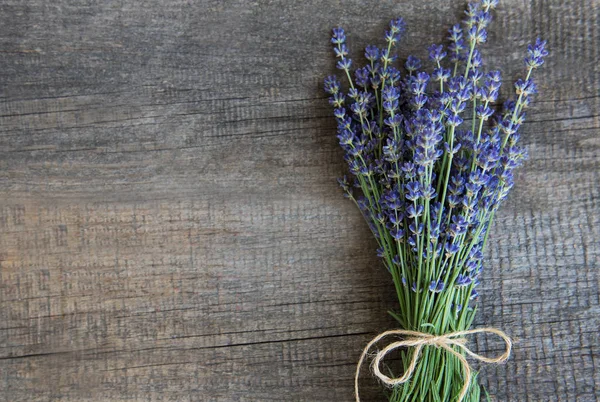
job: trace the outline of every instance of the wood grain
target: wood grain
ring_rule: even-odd
[[[356,208],[342,197],[334,179],[344,171],[330,108],[320,88],[323,76],[334,72],[328,37],[331,26],[345,25],[353,53],[380,37],[389,18],[404,15],[410,28],[399,54],[425,56],[424,45],[440,41],[465,6],[462,2],[362,1],[145,1],[3,0],[0,11],[0,401],[351,401],[354,366],[364,345],[373,335],[394,325],[385,312],[395,304],[391,283],[374,254],[375,245]],[[482,367],[481,381],[497,401],[594,401],[600,398],[600,246],[600,4],[594,0],[502,1],[483,53],[489,66],[499,66],[508,82],[518,76],[526,44],[540,35],[549,41],[551,56],[538,77],[540,93],[522,135],[531,155],[493,229],[482,287],[478,323],[501,328],[516,338],[515,353],[507,365]],[[367,400],[380,400],[377,384],[365,377],[362,382]],[[501,348],[478,338],[476,349],[492,351]]]

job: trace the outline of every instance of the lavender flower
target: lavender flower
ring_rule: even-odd
[[[339,182],[346,196],[355,202],[363,214],[378,243],[378,254],[393,277],[399,300],[399,313],[394,315],[403,328],[439,334],[469,328],[473,320],[478,294],[476,290],[483,264],[483,254],[495,212],[514,185],[514,169],[520,166],[528,155],[519,142],[526,109],[538,90],[531,73],[543,64],[547,55],[546,42],[539,39],[527,48],[525,75],[514,83],[515,97],[496,109],[502,79],[499,71],[482,71],[483,60],[478,47],[488,41],[488,29],[497,0],[483,0],[468,5],[464,20],[449,29],[449,46],[435,44],[428,47],[428,67],[412,55],[402,63],[396,63],[395,49],[407,27],[401,17],[392,20],[384,36],[386,47],[367,46],[364,54],[367,64],[353,71],[344,29],[335,27],[331,40],[339,69],[343,71],[349,85],[345,89],[335,76],[326,77],[324,84],[337,124],[337,136],[352,178],[342,178]],[[452,400],[451,389],[429,379],[428,385],[409,391],[395,387],[391,401]],[[479,388],[474,384],[469,401],[479,400]],[[461,378],[462,374],[457,368],[445,378]],[[404,65],[404,73],[396,65]]]

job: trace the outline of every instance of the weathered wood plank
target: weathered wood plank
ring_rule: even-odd
[[[391,283],[374,255],[375,245],[357,211],[341,197],[334,180],[343,170],[329,107],[320,88],[322,76],[334,71],[328,40],[329,28],[340,23],[347,28],[353,53],[381,35],[387,20],[401,13],[408,21],[410,31],[399,54],[425,56],[424,45],[439,41],[464,8],[462,2],[343,2],[152,1],[142,5],[130,0],[99,2],[11,0],[0,5],[0,400],[22,401],[351,400],[353,368],[363,346],[375,333],[394,325],[386,315],[394,300]],[[482,380],[498,401],[593,401],[600,397],[599,343],[600,193],[600,5],[594,0],[510,1],[499,7],[484,55],[489,66],[500,66],[506,79],[516,78],[526,44],[537,36],[548,38],[552,55],[539,76],[540,94],[522,135],[530,150],[530,160],[517,176],[517,185],[493,227],[478,323],[500,327],[517,338],[514,356],[507,366],[482,367]],[[365,395],[374,400],[379,394],[376,384],[364,379]],[[477,348],[492,350],[496,347],[478,339]]]

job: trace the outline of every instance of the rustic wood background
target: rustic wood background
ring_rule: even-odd
[[[391,282],[374,255],[375,245],[355,206],[343,199],[334,179],[344,171],[334,132],[335,124],[321,87],[322,77],[335,71],[329,40],[330,27],[345,25],[355,58],[367,43],[379,40],[391,16],[404,15],[410,30],[398,53],[425,56],[424,46],[440,40],[465,7],[463,1],[233,1],[205,0],[149,1],[1,0],[0,15],[0,400],[10,401],[351,401],[354,366],[364,345],[373,335],[394,325],[385,311],[395,305]],[[492,231],[477,325],[499,326],[518,340],[509,364],[481,367],[481,380],[497,401],[593,401],[600,397],[600,246],[600,3],[596,0],[504,0],[497,12],[484,53],[487,65],[500,67],[507,81],[518,77],[526,45],[540,35],[548,40],[551,56],[538,75],[540,91],[522,135],[531,155]],[[377,385],[366,377],[362,381],[366,400],[380,400]],[[475,347],[492,353],[501,346],[478,339]]]

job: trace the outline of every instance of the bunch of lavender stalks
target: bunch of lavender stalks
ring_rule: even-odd
[[[377,252],[392,277],[399,303],[397,310],[389,312],[404,329],[439,335],[470,329],[476,312],[477,288],[490,227],[499,206],[513,186],[513,170],[526,160],[526,150],[519,145],[519,130],[525,119],[525,111],[537,89],[531,73],[544,63],[546,41],[538,40],[527,48],[524,78],[515,81],[516,99],[497,103],[501,82],[500,71],[483,72],[479,45],[486,42],[488,25],[498,0],[485,0],[469,4],[463,21],[449,29],[449,46],[433,45],[429,46],[429,69],[423,68],[420,60],[410,55],[404,63],[404,73],[397,68],[393,50],[405,31],[403,18],[391,20],[383,48],[368,45],[365,51],[366,65],[353,71],[343,28],[334,28],[332,38],[337,64],[349,86],[344,89],[336,76],[327,77],[324,85],[337,122],[337,133],[351,176],[338,179],[347,197],[355,203],[364,216],[379,245]],[[464,382],[464,370],[456,357],[440,348],[426,347],[409,382],[395,386],[389,393],[389,401],[456,401]],[[465,401],[480,401],[481,391],[474,375]],[[402,352],[401,363],[405,369],[411,357],[409,350]]]

